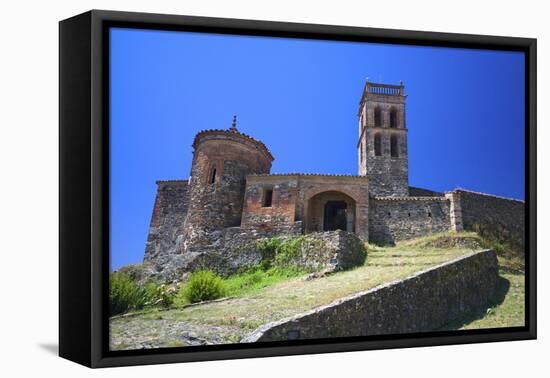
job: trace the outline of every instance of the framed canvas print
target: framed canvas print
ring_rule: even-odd
[[[103,11],[92,11],[60,22],[60,356],[91,367],[161,363],[528,339],[536,338],[536,183],[535,179],[536,97],[536,40],[532,39]]]

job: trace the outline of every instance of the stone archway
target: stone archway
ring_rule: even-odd
[[[356,232],[356,201],[349,196],[341,192],[335,191],[324,191],[313,196],[308,200],[307,209],[305,231],[310,232],[328,231],[340,229],[350,232]]]

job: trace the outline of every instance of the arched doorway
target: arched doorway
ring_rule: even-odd
[[[355,232],[355,219],[356,203],[354,199],[344,193],[336,191],[326,191],[313,196],[308,200],[307,207],[306,225],[305,228],[306,232],[314,232],[325,231],[342,230],[350,232]]]
[[[324,214],[323,231],[343,230],[347,230],[347,203],[344,201],[327,201],[324,208]]]

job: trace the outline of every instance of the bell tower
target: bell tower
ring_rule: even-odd
[[[402,82],[398,85],[374,83],[367,80],[361,97],[358,115],[359,121],[358,158],[358,175],[369,176],[369,192],[372,197],[384,196],[401,197],[409,195],[408,182],[408,157],[407,136],[404,86]]]

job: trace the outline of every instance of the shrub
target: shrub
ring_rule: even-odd
[[[212,272],[207,270],[200,270],[202,271],[197,271],[191,274],[187,283],[180,290],[182,295],[188,302],[193,303],[220,298],[226,294],[226,290],[224,282],[221,277],[218,276]]]
[[[256,243],[256,247],[258,251],[260,251],[262,258],[260,265],[261,269],[265,271],[271,267],[277,250],[282,243],[282,240],[276,237],[274,238],[261,240]]]
[[[134,309],[139,309],[145,306],[149,298],[146,290],[135,282],[128,274],[119,272],[114,272],[110,274],[110,291],[109,295],[110,303],[110,309],[111,315],[119,314]]]
[[[297,259],[301,255],[302,245],[305,240],[303,236],[289,239],[272,238],[262,240],[256,243],[256,249],[261,252],[262,260],[259,267],[265,272],[275,266],[280,267],[287,267],[295,264]]]
[[[137,283],[146,280],[146,270],[148,266],[148,263],[142,263],[140,264],[131,264],[121,267],[117,269],[117,273],[122,273],[127,275],[133,280]]]
[[[304,241],[304,237],[299,237],[287,240],[286,240],[278,245],[275,251],[274,261],[274,265],[278,267],[288,267],[295,264],[297,258],[301,255],[302,245]]]
[[[176,289],[163,284],[160,285],[152,282],[147,284],[144,288],[146,293],[146,301],[145,305],[150,306],[159,306],[168,307],[172,305],[174,301],[174,298],[176,293]]]

